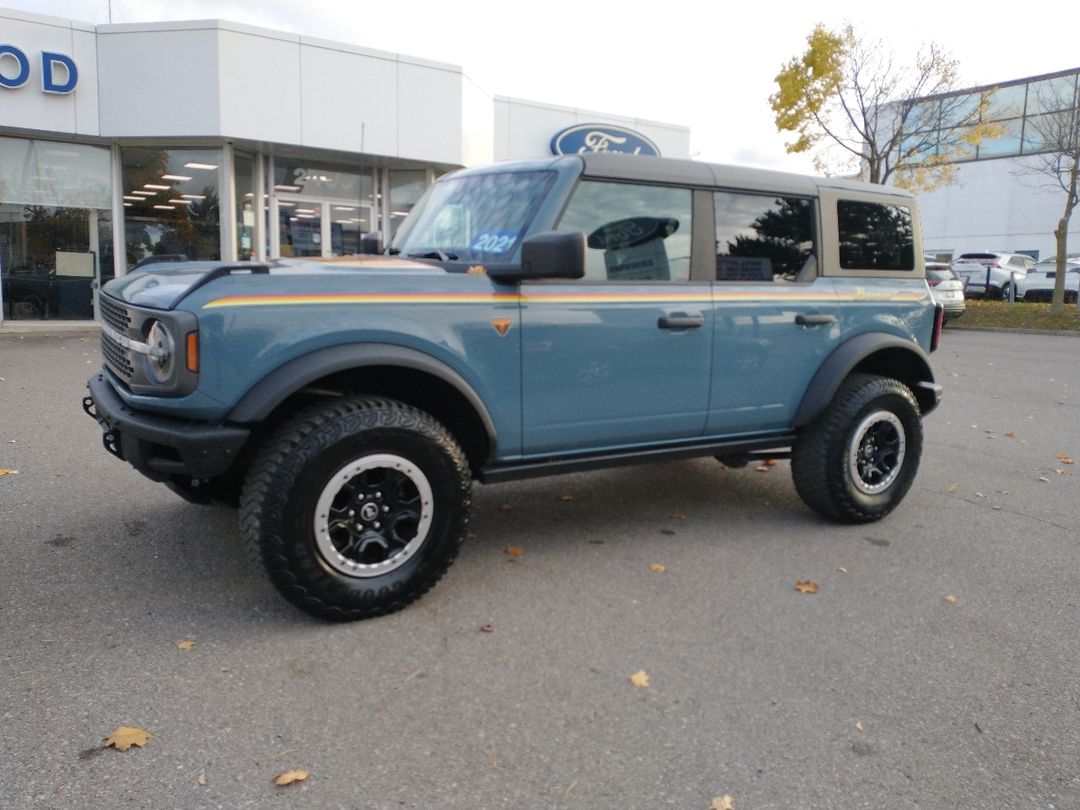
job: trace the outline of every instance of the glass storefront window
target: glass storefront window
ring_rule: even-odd
[[[0,138],[0,293],[4,319],[93,319],[94,295],[100,282],[112,276],[110,150],[86,145],[17,138]]]
[[[274,157],[273,181],[274,191],[281,194],[349,201],[356,203],[372,204],[374,200],[374,179],[371,172],[346,171],[340,167],[299,158]]]
[[[130,268],[145,257],[164,255],[184,256],[189,259],[221,259],[221,239],[219,221],[219,178],[222,155],[221,149],[177,149],[123,148],[121,153],[126,255],[126,266]]]
[[[94,295],[98,283],[112,277],[111,214],[109,210],[34,205],[0,204],[0,262],[4,319],[66,319],[89,320],[94,317]]]
[[[401,223],[421,197],[426,189],[427,174],[425,170],[390,170],[389,175],[389,236],[391,241]]]
[[[253,259],[255,252],[255,156],[237,151],[234,156],[236,239],[237,258],[243,261]]]

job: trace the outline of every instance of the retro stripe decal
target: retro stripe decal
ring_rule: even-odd
[[[274,306],[319,305],[391,305],[538,304],[667,304],[729,302],[841,303],[860,302],[915,302],[926,298],[923,291],[881,291],[858,288],[849,292],[794,290],[781,288],[774,290],[755,289],[669,292],[630,291],[626,292],[494,293],[461,294],[451,293],[357,294],[313,294],[230,296],[216,299],[205,304],[203,309]]]

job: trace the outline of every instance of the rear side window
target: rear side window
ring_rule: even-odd
[[[586,267],[585,280],[640,281],[685,281],[689,280],[692,225],[692,194],[689,189],[584,180],[576,189],[559,224],[559,231],[583,231],[587,238]]]
[[[813,201],[809,199],[737,192],[716,192],[714,196],[716,223],[716,281],[759,282],[810,280],[816,275],[815,213]]]
[[[838,206],[840,268],[847,269],[894,271],[901,270],[913,270],[915,266],[914,239],[911,209],[907,206],[846,200],[839,200]]]

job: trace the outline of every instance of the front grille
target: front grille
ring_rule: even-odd
[[[131,322],[131,318],[127,308],[121,305],[104,295],[100,295],[99,301],[102,320],[114,329],[122,334],[126,334]]]
[[[106,363],[110,369],[127,383],[134,377],[134,369],[129,352],[113,340],[107,331],[101,330],[101,350]]]

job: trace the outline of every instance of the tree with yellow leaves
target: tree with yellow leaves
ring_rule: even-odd
[[[825,174],[856,174],[873,184],[891,183],[914,190],[929,190],[954,181],[955,161],[974,156],[974,148],[984,138],[996,136],[998,127],[980,121],[990,101],[990,93],[954,94],[958,84],[958,62],[932,43],[917,54],[913,65],[900,65],[882,42],[865,42],[848,23],[835,32],[819,24],[807,39],[807,51],[785,64],[776,78],[777,92],[769,97],[778,131],[796,133],[796,139],[786,145],[788,153],[812,153],[816,169]]]

